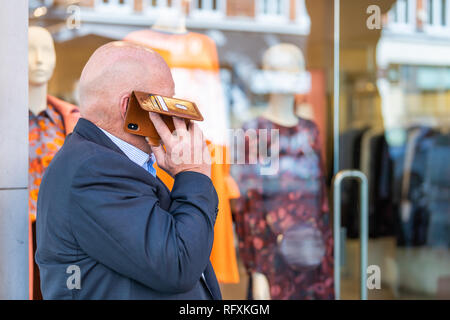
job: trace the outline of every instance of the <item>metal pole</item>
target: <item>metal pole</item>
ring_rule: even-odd
[[[335,299],[340,301],[340,277],[341,255],[341,244],[340,240],[341,218],[341,182],[344,178],[344,176],[338,173],[334,178],[333,183],[334,190],[333,193],[333,208],[334,242],[334,281]]]
[[[360,216],[360,290],[361,300],[367,300],[367,291],[366,278],[368,259],[368,200],[368,182],[367,178],[363,172],[357,171],[352,172],[360,181],[360,209],[361,207]]]
[[[340,116],[340,99],[339,101],[340,93],[340,0],[334,0],[334,94],[333,105],[334,109],[333,124],[333,171],[335,175],[339,172],[339,149],[340,147],[339,142],[340,122],[339,124]]]
[[[0,30],[2,38],[2,45],[0,49],[0,188],[0,299],[28,299],[29,295],[28,276],[29,269],[28,232],[29,219],[28,214],[28,193],[27,189],[28,181],[28,1],[20,1],[0,0]]]

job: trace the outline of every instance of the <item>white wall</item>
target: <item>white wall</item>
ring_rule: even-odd
[[[22,1],[0,0],[0,160],[0,299],[28,299],[29,294],[28,281],[28,194],[27,190],[28,168],[28,38],[28,1]]]

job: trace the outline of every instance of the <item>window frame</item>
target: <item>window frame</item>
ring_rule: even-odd
[[[391,31],[397,33],[411,33],[415,32],[417,25],[416,19],[417,13],[417,0],[401,0],[401,3],[407,4],[407,13],[404,7],[399,9],[400,0],[398,0],[388,13],[388,23],[387,28]],[[394,18],[395,13],[399,18],[399,13],[402,13],[401,20],[397,18],[397,22]],[[392,11],[396,9],[396,12]]]
[[[217,9],[212,9],[212,1],[214,0],[202,0],[203,2],[207,2],[208,4],[207,9],[203,8],[201,9],[197,7],[198,0],[191,0],[190,3],[190,12],[189,16],[192,18],[213,19],[226,17],[226,0],[216,0],[217,2]]]
[[[441,0],[432,0],[433,7],[432,5],[431,11],[433,19],[432,24],[428,21],[424,21],[424,32],[432,36],[436,35],[437,36],[441,36],[450,37],[450,0],[445,0],[446,2],[445,25],[442,25],[442,8],[441,4],[442,4]],[[427,18],[428,18],[430,9],[429,4],[430,4],[430,0],[425,1],[426,7],[425,9]]]
[[[265,0],[255,0],[255,19],[257,20],[264,21],[272,23],[280,22],[281,23],[285,23],[289,21],[290,19],[290,0],[266,0],[269,1],[279,1],[281,4],[281,14],[265,13],[261,10],[263,3],[261,3]]]
[[[95,0],[95,8],[98,12],[103,13],[130,13],[134,12],[134,0],[122,0],[125,2],[122,4],[119,3],[120,0],[106,0],[109,2],[105,5],[104,0]]]

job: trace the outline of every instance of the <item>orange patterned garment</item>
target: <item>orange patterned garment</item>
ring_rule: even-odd
[[[29,119],[29,179],[28,183],[29,191],[29,209],[30,217],[34,220],[36,216],[36,206],[39,187],[44,173],[54,156],[64,143],[65,135],[63,120],[62,116],[57,112],[51,104],[48,104],[48,108],[40,113],[36,116],[30,112]]]
[[[29,232],[29,297],[34,300],[38,299],[42,299],[39,288],[39,277],[37,267],[34,261],[35,249],[36,251],[35,240],[36,236],[33,231],[33,226],[36,219],[36,207],[40,183],[46,169],[55,155],[64,143],[66,135],[72,132],[78,120],[80,115],[78,107],[48,94],[47,99],[47,109],[36,115],[29,113],[29,177],[28,181],[29,195],[29,215],[30,219]]]
[[[47,100],[48,105],[47,109],[36,115],[29,113],[29,179],[28,183],[29,191],[29,211],[31,220],[34,221],[36,216],[36,206],[39,187],[44,173],[49,164],[64,142],[66,135],[72,131],[79,117],[79,112],[78,107],[48,95]]]

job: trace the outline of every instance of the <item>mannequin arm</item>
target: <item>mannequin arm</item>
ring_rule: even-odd
[[[252,276],[252,281],[253,285],[252,289],[253,295],[254,300],[271,300],[269,283],[265,275],[261,273],[257,272],[253,272],[251,276]]]

